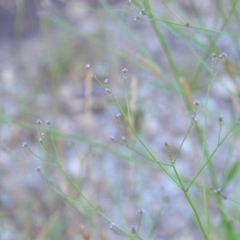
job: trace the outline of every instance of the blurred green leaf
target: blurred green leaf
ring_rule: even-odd
[[[237,173],[238,173],[240,164],[239,159],[232,165],[232,166],[229,170],[223,183],[222,188],[223,189],[225,188],[230,181],[234,178]]]

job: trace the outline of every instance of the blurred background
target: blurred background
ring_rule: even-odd
[[[140,156],[133,153],[123,146],[121,136],[125,136],[132,145],[141,151],[140,145],[134,139],[133,134],[124,121],[115,118],[118,108],[103,86],[91,77],[91,72],[104,86],[104,80],[108,79],[111,90],[121,105],[126,109],[125,93],[127,88],[132,112],[132,121],[137,131],[160,161],[168,161],[164,148],[164,141],[170,142],[173,154],[175,154],[192,120],[183,98],[179,90],[181,86],[187,86],[191,93],[190,100],[201,100],[205,95],[210,76],[211,54],[226,52],[231,59],[233,68],[239,62],[238,53],[231,47],[232,41],[239,41],[228,35],[222,35],[214,42],[215,33],[189,28],[187,24],[218,30],[226,20],[225,16],[231,9],[231,3],[220,3],[225,12],[217,16],[219,10],[214,1],[204,1],[193,3],[195,1],[150,1],[161,23],[162,19],[182,24],[183,26],[161,25],[160,29],[169,48],[180,75],[177,83],[161,46],[146,16],[139,14],[142,9],[140,2],[138,7],[129,6],[125,0],[68,0],[0,0],[0,114],[1,118],[0,135],[0,240],[33,239],[84,239],[125,239],[108,227],[109,223],[103,220],[97,213],[85,209],[81,202],[67,204],[47,185],[49,180],[63,192],[76,199],[76,194],[59,171],[40,159],[49,160],[39,142],[39,133],[49,128],[44,121],[51,120],[51,125],[57,132],[56,143],[59,156],[65,169],[81,188],[85,195],[95,204],[114,222],[129,232],[132,224],[138,225],[139,217],[138,209],[145,209],[140,229],[140,235],[145,239],[203,239],[191,211],[179,189],[152,163]],[[210,115],[214,120],[208,123],[212,133],[208,139],[211,148],[211,142],[217,142],[218,130],[217,121],[219,114],[223,114],[229,126],[238,114],[239,104],[231,97],[239,93],[236,86],[223,67],[218,70],[224,85],[213,84],[209,104],[211,108]],[[186,142],[179,157],[179,172],[191,178],[200,166],[201,146],[196,142],[196,138],[193,133]],[[215,157],[219,159],[216,169],[223,175],[223,160],[226,152],[223,148]],[[237,18],[229,22],[231,33],[238,33]],[[22,148],[22,142],[27,142],[29,148]],[[34,169],[39,166],[43,169],[40,174]],[[39,128],[36,123],[40,118],[43,122]],[[108,137],[113,136],[118,141],[112,142]],[[233,152],[233,159],[238,158],[238,153]],[[129,69],[125,75],[121,70],[125,68]],[[48,142],[47,147],[52,151],[52,145]],[[90,64],[90,74],[85,67]],[[198,199],[198,192],[192,197]],[[214,204],[209,207],[215,211]],[[217,216],[212,220],[218,222]]]

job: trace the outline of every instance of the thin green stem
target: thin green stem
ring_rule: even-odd
[[[179,149],[178,147],[178,151],[174,160],[173,159],[173,163],[175,163],[179,156],[182,148],[185,141],[189,135],[190,132],[192,128],[194,123],[192,122],[194,121],[192,121],[183,139],[181,143]]]
[[[161,45],[162,49],[163,50],[168,61],[169,65],[171,68],[176,79],[177,80],[179,79],[180,75],[179,71],[171,55],[171,53],[165,40],[162,34],[158,28],[156,21],[152,20],[151,23],[153,29]],[[148,0],[144,0],[144,6],[148,15],[149,19],[155,19],[155,18],[152,11]]]
[[[208,240],[209,239],[204,227],[205,226],[203,226],[198,213],[194,205],[187,192],[187,191],[184,186],[182,181],[174,164],[173,163],[173,168],[179,182],[181,187],[180,187],[182,190],[193,211],[198,223],[203,234],[206,240]]]
[[[222,32],[228,24],[232,16],[235,11],[236,7],[236,5],[238,2],[238,0],[235,0],[233,4],[231,5],[232,7],[229,13],[228,13],[226,18],[225,18],[223,23],[221,27],[220,28],[220,32]],[[205,62],[206,60],[209,56],[210,51],[214,48],[214,46],[217,42],[218,39],[220,35],[219,34],[215,34],[217,35],[208,41],[210,41],[208,45],[209,47],[207,48],[205,56],[203,58]],[[200,64],[194,75],[193,79],[199,79],[199,75],[201,72],[204,66],[203,64]]]
[[[229,136],[235,128],[237,126],[233,126],[232,128],[219,143],[208,158],[200,169],[197,173],[193,179],[190,183],[188,187],[187,186],[186,191],[188,191],[193,183],[194,183],[196,179],[207,165],[208,165],[212,158],[219,148],[225,141],[229,139]],[[239,128],[238,130],[240,130]]]
[[[151,157],[151,158],[155,160],[156,162],[165,173],[176,183],[178,187],[180,187],[179,183],[178,183],[167,169],[161,164],[160,163],[149,149],[139,136],[134,128],[131,124],[129,120],[124,112],[121,107],[117,100],[115,98],[113,94],[112,93],[112,97],[116,105],[120,111],[121,113],[124,117],[126,121],[130,127],[135,136],[141,144]]]
[[[209,240],[209,238],[205,230],[204,226],[203,226],[198,213],[195,206],[194,205],[192,201],[188,195],[186,191],[184,191],[184,194],[193,211],[198,223],[203,234],[205,239],[208,240]]]
[[[128,149],[138,154],[143,157],[143,158],[156,163],[159,164],[164,165],[162,166],[172,167],[172,165],[168,163],[161,162],[155,159],[153,159],[146,155],[135,149],[130,147],[131,146],[126,145],[128,146],[125,147],[130,148]]]
[[[221,135],[222,128],[222,124],[221,123],[219,129],[218,140],[217,145],[219,146],[220,145]]]
[[[180,187],[183,192],[185,192],[185,188],[181,179],[176,169],[175,164],[172,164],[173,169],[176,176],[180,184]]]

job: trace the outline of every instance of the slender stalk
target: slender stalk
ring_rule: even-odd
[[[198,213],[195,206],[194,205],[192,201],[188,195],[186,191],[183,191],[184,194],[186,198],[192,209],[197,220],[198,224],[199,225],[201,230],[203,234],[205,239],[208,240],[209,240],[209,238],[205,230],[204,226],[203,226]]]
[[[159,41],[167,59],[170,67],[177,81],[180,77],[180,74],[178,69],[171,55],[171,53],[165,40],[162,34],[157,25],[157,22],[155,21],[155,17],[152,11],[148,0],[144,0],[144,6],[148,15],[149,19],[151,20],[151,24],[154,31]]]

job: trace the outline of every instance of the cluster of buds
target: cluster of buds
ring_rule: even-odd
[[[123,78],[127,78],[128,69],[127,68],[123,68],[123,70],[122,68]]]
[[[222,193],[220,188],[216,189],[214,189],[213,192],[219,195],[225,200],[227,199],[227,196]]]
[[[122,135],[121,138],[121,140],[116,140],[115,137],[116,136],[110,135],[109,138],[111,141],[114,141],[123,145],[123,144],[127,142],[127,141],[126,137]],[[115,115],[115,117],[119,125],[122,116],[120,112],[117,112]],[[122,132],[120,126],[119,127],[121,132]]]
[[[145,9],[144,8],[138,13],[141,15],[146,15]],[[130,0],[128,0],[127,3],[128,6],[131,7],[132,7],[132,1]],[[134,19],[134,20],[141,21],[142,19],[140,17],[136,16]]]
[[[214,53],[212,54],[211,63],[211,67],[214,71],[215,70],[217,65],[219,61],[222,61],[223,62],[227,56],[227,54],[223,52],[224,53],[222,53],[217,57],[218,56]]]
[[[96,75],[94,75],[90,64],[86,64],[85,66],[86,70],[90,73],[91,77],[96,79]]]
[[[46,133],[42,132],[41,131],[39,139],[37,140],[41,143],[43,143],[43,142],[45,138],[45,134]],[[42,124],[42,120],[41,119],[37,119],[36,122],[36,124],[40,126]],[[22,145],[22,147],[27,148],[28,148],[28,143],[27,142],[23,142]],[[51,125],[51,121],[50,120],[46,120],[46,123],[49,127]]]
[[[141,15],[146,15],[145,9],[144,8],[138,13]]]
[[[104,81],[105,87],[105,91],[108,93],[112,93],[112,90],[109,85],[109,79],[105,79]]]
[[[169,159],[172,164],[173,161],[172,156],[169,144],[170,143],[166,142],[164,143],[165,147],[165,150]]]
[[[42,124],[42,120],[41,119],[37,119],[36,122],[39,126],[40,125]],[[49,125],[51,125],[51,121],[50,120],[46,120],[46,124]]]
[[[109,138],[112,142],[121,143],[119,144],[125,145],[123,144],[127,142],[127,140],[125,136],[121,136],[121,140],[117,140],[114,135],[110,135]]]
[[[43,143],[43,142],[45,138],[45,133],[42,132],[40,135],[39,139],[39,143]]]
[[[127,5],[131,7],[132,5],[132,4],[131,0],[128,0]]]
[[[138,235],[139,229],[141,224],[141,220],[142,216],[145,212],[145,210],[144,209],[139,209],[141,210],[138,210],[139,215],[140,213],[140,217],[137,226],[138,224],[137,229],[135,227],[133,223],[130,228],[131,233],[135,234],[133,235]]]
[[[194,108],[194,112],[191,116],[193,122],[197,122],[198,120],[197,109],[200,104],[200,101],[196,100],[193,102]]]
[[[198,120],[198,115],[195,113],[191,115],[192,120],[193,122],[197,122]]]
[[[144,8],[138,13],[141,15],[146,15],[145,9]],[[128,6],[131,7],[132,7],[132,1],[130,0],[128,0],[127,3]]]

